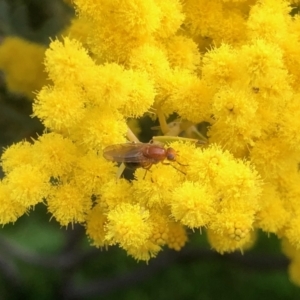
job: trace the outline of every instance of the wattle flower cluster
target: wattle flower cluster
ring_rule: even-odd
[[[254,243],[256,229],[275,234],[285,241],[285,251],[292,260],[290,270],[293,281],[300,285],[300,175],[299,171],[300,153],[300,17],[291,13],[295,1],[263,0],[259,1],[191,0],[134,0],[110,1],[74,0],[78,17],[68,30],[68,37],[53,41],[46,53],[45,66],[52,84],[44,87],[38,94],[33,105],[34,113],[45,125],[47,132],[32,143],[24,142],[11,146],[2,154],[2,165],[6,175],[0,186],[0,224],[13,222],[39,202],[44,202],[52,215],[63,227],[77,222],[85,226],[87,234],[95,246],[104,247],[117,244],[136,259],[149,260],[166,246],[180,251],[187,240],[187,230],[206,229],[210,245],[220,253],[246,249]],[[115,178],[117,167],[103,158],[102,151],[106,146],[126,141],[127,119],[141,117],[150,110],[167,116],[175,112],[183,119],[195,124],[205,121],[210,123],[208,146],[200,147],[179,140],[169,145],[178,151],[178,164],[170,165],[157,164],[145,175],[145,169],[138,169],[132,182]]]

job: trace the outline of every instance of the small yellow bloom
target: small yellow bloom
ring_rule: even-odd
[[[33,149],[32,144],[26,141],[23,141],[16,144],[14,144],[7,148],[3,153],[1,157],[1,165],[5,173],[9,173],[11,171],[15,168],[21,166],[19,165],[32,164],[34,163],[34,153]]]
[[[17,37],[6,37],[0,46],[0,68],[4,71],[8,88],[15,93],[23,93],[31,99],[34,97],[34,93],[42,87],[46,82],[46,74],[44,70],[43,60],[45,55],[45,46],[27,41]]]
[[[288,268],[289,277],[292,282],[298,286],[300,286],[300,255],[299,253],[297,258],[292,260]]]
[[[124,118],[121,114],[116,111],[111,111],[105,107],[103,108],[94,108],[86,112],[85,117],[79,125],[70,132],[70,137],[78,143],[83,150],[87,152],[91,150],[101,152],[105,146],[111,145],[119,143],[126,142],[124,137],[128,129]]]
[[[29,207],[33,206],[42,201],[48,196],[50,188],[49,177],[47,173],[43,170],[36,166],[26,165],[21,165],[13,169],[4,179],[10,191],[10,197],[16,202],[25,207]]]
[[[87,215],[90,210],[92,205],[92,201],[90,196],[84,194],[74,182],[64,183],[53,187],[49,196],[47,199],[47,204],[48,210],[59,223],[63,226],[68,226],[68,224],[81,223],[85,222]]]
[[[103,193],[104,189],[104,184],[109,181],[111,181],[112,176],[115,176],[117,169],[113,164],[109,163],[103,158],[101,154],[98,155],[94,152],[90,151],[85,155],[81,157],[78,157],[76,166],[74,167],[74,171],[73,175],[77,185],[85,194],[96,195]],[[115,196],[119,194],[115,189]],[[116,181],[113,182],[117,185]]]
[[[129,246],[127,250],[127,253],[139,261],[140,260],[148,262],[150,258],[152,258],[156,256],[157,254],[161,249],[161,247],[156,244],[155,244],[150,241],[146,241],[143,245],[137,247],[134,245]]]
[[[78,158],[79,152],[77,148],[73,142],[68,138],[56,133],[49,133],[41,136],[39,138],[33,146],[36,160],[35,162],[43,171],[48,173],[50,177],[58,177],[71,172],[76,164]]]
[[[149,239],[153,242],[153,244],[161,246],[165,245],[168,239],[169,233],[169,225],[170,221],[168,217],[163,213],[166,211],[156,210],[151,210],[150,219],[151,222],[153,227],[152,230],[152,234]]]
[[[207,235],[210,245],[218,252],[222,254],[226,252],[233,252],[237,250],[241,250],[242,251],[248,249],[253,246],[253,245],[255,241],[255,236],[254,232],[248,232],[244,235],[243,235],[241,239],[236,238],[232,238],[231,236],[218,233],[212,230],[207,230]],[[234,234],[234,236],[239,236],[235,234]]]
[[[245,73],[243,58],[240,56],[238,51],[232,46],[224,43],[219,48],[215,48],[208,52],[203,56],[203,60],[202,75],[205,80],[213,85],[217,88],[221,89],[223,85],[230,85],[236,82],[239,82],[239,87],[245,86],[248,81],[248,79]]]
[[[185,16],[182,11],[183,5],[179,0],[167,0],[163,1],[154,1],[159,7],[159,8],[161,12],[160,23],[160,27],[155,33],[158,37],[163,38],[168,38],[176,33],[176,31],[180,29],[180,27],[184,20]]]
[[[4,225],[11,222],[15,222],[21,216],[26,213],[28,208],[15,200],[11,194],[11,190],[8,185],[0,181],[0,225]]]
[[[181,185],[173,190],[172,194],[171,209],[172,214],[176,220],[187,226],[191,228],[198,228],[207,225],[214,217],[215,212],[213,208],[214,200],[212,196],[212,192],[207,190],[205,184],[194,183],[187,181]]]
[[[169,231],[168,235],[167,244],[169,248],[178,251],[185,245],[188,239],[186,231],[184,227],[178,222],[170,222],[169,225]]]
[[[293,246],[298,250],[300,250],[300,217],[299,210],[297,215],[292,217],[286,225],[287,225],[286,229],[284,231],[284,235],[288,240],[291,244]]]
[[[148,220],[149,216],[149,211],[137,204],[133,205],[126,203],[121,203],[113,209],[108,212],[107,216],[108,222],[106,225],[106,235],[105,240],[111,245],[118,243],[121,247],[125,249],[129,249],[132,247],[138,248],[143,246],[144,244],[149,238],[152,232],[151,224]]]
[[[256,219],[257,217],[257,226],[263,230],[267,232],[274,233],[278,233],[284,226],[287,222],[290,216],[290,212],[288,212],[286,208],[284,199],[282,199],[280,194],[273,185],[264,185],[261,198],[261,210],[257,214]]]
[[[85,101],[83,93],[74,84],[66,86],[64,85],[60,87],[56,85],[55,88],[49,86],[45,86],[38,94],[33,104],[33,115],[39,118],[47,128],[59,132],[68,132],[72,127],[80,122],[84,116],[84,111]]]
[[[196,44],[193,40],[183,36],[177,36],[177,35],[172,38],[166,40],[166,48],[171,67],[175,68],[177,67],[181,69],[187,69],[191,71],[196,71],[200,67],[200,63],[201,57]]]
[[[93,61],[87,52],[79,41],[65,37],[62,43],[58,40],[56,40],[51,43],[48,49],[45,54],[45,61],[46,69],[50,78],[55,84],[59,84],[64,85],[66,82],[66,77],[70,84],[83,83],[82,81],[94,66],[95,65]]]
[[[92,241],[92,245],[93,245],[97,247],[103,247],[108,245],[105,241],[105,223],[107,222],[107,218],[105,214],[104,213],[103,209],[100,205],[96,205],[91,209],[87,215],[86,220],[86,232],[89,237]]]
[[[130,183],[126,180],[124,179],[118,179],[112,178],[114,179],[111,179],[100,187],[99,188],[100,193],[101,191],[101,196],[98,201],[99,205],[107,210],[107,209],[112,210],[122,203],[133,203],[133,198],[132,187]]]

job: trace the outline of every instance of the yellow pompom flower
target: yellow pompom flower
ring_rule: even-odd
[[[226,252],[233,252],[237,250],[243,251],[244,250],[248,249],[253,246],[256,237],[254,233],[255,232],[249,232],[244,235],[242,239],[235,239],[228,235],[224,235],[216,232],[212,230],[207,230],[207,235],[210,245],[218,252],[222,254]]]
[[[237,87],[235,88],[225,87],[215,94],[212,101],[212,112],[214,120],[208,134],[211,142],[217,142],[229,149],[234,153],[247,148],[247,145],[253,145],[255,140],[261,136],[262,129],[258,121],[254,127],[253,120],[257,118],[257,114],[258,104],[252,96],[250,92],[246,92]]]
[[[125,76],[129,79],[130,84],[127,85],[131,88],[128,93],[124,98],[124,102],[119,109],[121,114],[126,117],[139,117],[143,115],[150,108],[154,101],[155,95],[156,94],[154,86],[146,72],[142,72],[138,71],[129,70],[125,72]]]
[[[300,253],[299,253],[296,259],[293,259],[290,264],[288,268],[289,277],[292,282],[298,286],[300,286]]]
[[[195,72],[200,66],[201,56],[198,50],[197,45],[193,40],[188,38],[184,36],[176,36],[166,40],[165,43],[169,61],[172,68],[177,68],[190,70],[191,72]]]
[[[183,11],[186,16],[185,22],[187,27],[193,36],[199,36],[197,35],[208,37],[212,36],[216,29],[218,23],[222,18],[222,1],[220,0],[211,1],[199,0],[186,0],[183,7]]]
[[[107,218],[102,207],[99,205],[95,205],[88,213],[86,219],[86,232],[88,236],[91,240],[92,242],[91,244],[97,247],[104,247],[108,245],[105,241],[105,223],[107,222]]]
[[[181,1],[177,0],[166,0],[164,1],[156,0],[152,2],[154,2],[157,4],[161,12],[160,21],[160,26],[158,30],[157,29],[155,33],[158,37],[163,38],[167,38],[175,34],[176,32],[180,27],[185,17],[185,16],[182,11],[182,7],[183,5]]]
[[[203,60],[202,75],[205,80],[220,89],[222,88],[224,84],[227,85],[233,84],[234,82],[238,82],[238,88],[244,87],[248,83],[248,79],[244,67],[244,59],[234,47],[228,44],[223,43],[219,48],[215,48],[208,52],[203,56]]]
[[[287,239],[283,239],[282,242],[282,249],[285,255],[290,259],[290,263],[288,269],[289,276],[292,282],[297,285],[300,286],[300,250],[295,247],[291,244],[289,243]]]
[[[77,185],[85,194],[96,195],[100,195],[104,188],[103,185],[107,182],[111,181],[112,176],[116,176],[115,175],[117,168],[115,167],[104,159],[101,154],[99,155],[92,151],[91,151],[82,156],[83,157],[78,157],[76,165],[73,171],[73,175]],[[117,185],[116,181],[113,182]],[[114,194],[117,195],[118,193]]]
[[[138,69],[142,71],[146,71],[150,76],[150,77],[156,81],[160,79],[170,68],[170,67],[166,51],[162,48],[158,46],[151,44],[145,44],[132,50],[131,55],[129,61],[129,66],[134,69]]]
[[[145,242],[147,242],[152,232],[152,229],[148,221],[149,217],[149,211],[137,204],[133,205],[126,203],[121,203],[113,209],[108,212],[107,217],[108,221],[106,225],[106,235],[105,240],[111,245],[115,244],[119,244],[122,248],[127,249],[133,247],[137,248],[143,246]]]
[[[127,60],[131,50],[153,39],[152,36],[160,27],[162,18],[162,11],[155,1],[149,0],[145,1],[141,0],[112,1],[106,0],[98,3],[90,0],[76,0],[75,4],[80,17],[88,18],[94,22],[89,41],[89,45],[93,52],[96,53],[101,60],[116,61],[123,62]]]
[[[38,164],[43,171],[48,173],[50,177],[58,177],[70,173],[76,164],[78,158],[79,152],[77,148],[73,142],[68,138],[56,133],[50,133],[40,136],[39,139],[34,143],[33,150],[35,154],[36,164]]]
[[[261,201],[261,208],[256,217],[256,226],[269,233],[277,233],[284,227],[288,220],[290,216],[290,212],[286,209],[284,199],[282,199],[280,193],[276,190],[274,185],[264,185],[262,192]]]
[[[249,234],[253,229],[254,218],[255,218],[253,214],[249,214],[246,210],[244,211],[240,211],[232,209],[228,209],[224,208],[216,213],[215,217],[211,221],[208,227],[209,229],[213,230],[216,234],[221,235],[226,239],[231,239],[238,242],[241,241],[238,247],[241,245],[243,240],[247,244],[247,238]],[[230,246],[233,247],[233,244]]]
[[[43,60],[45,55],[45,46],[38,44],[29,42],[17,37],[6,37],[0,46],[0,69],[4,71],[6,78],[6,82],[9,90],[16,93],[24,93],[27,97],[31,99],[34,97],[34,93],[41,88],[46,82],[46,74],[44,70]]]
[[[152,229],[152,234],[149,239],[149,240],[153,242],[153,244],[161,246],[165,245],[168,239],[169,233],[169,226],[170,220],[164,213],[164,211],[158,210],[150,210],[150,220],[152,224],[153,228]]]
[[[249,82],[250,86],[259,88],[259,100],[265,109],[271,109],[276,112],[281,110],[284,106],[286,101],[292,97],[290,84],[292,81],[284,64],[283,57],[283,51],[278,45],[260,38],[256,38],[249,44],[243,46],[240,51],[240,57],[247,57],[244,63],[245,65],[245,72],[249,77]]]
[[[48,210],[59,223],[63,226],[73,225],[75,223],[82,223],[86,221],[86,217],[92,206],[92,201],[90,195],[85,195],[74,182],[71,181],[70,183],[65,183],[57,185],[52,187],[50,194],[47,199],[47,204]]]
[[[57,132],[68,132],[68,130],[81,121],[84,116],[84,107],[85,105],[84,96],[80,90],[74,85],[68,85],[67,88],[64,84],[62,87],[56,86],[54,87],[46,86],[39,92],[33,105],[33,116],[37,117],[42,121],[46,128],[48,128]]]
[[[249,18],[247,24],[249,36],[259,36],[268,40],[277,42],[281,40],[286,38],[287,29],[290,18],[290,14],[291,8],[288,1],[280,1],[267,0],[263,1],[257,1],[256,5],[251,8]]]
[[[22,165],[30,164],[34,163],[34,153],[32,148],[32,144],[26,141],[23,141],[12,145],[8,148],[3,151],[1,158],[1,166],[4,172],[8,173],[13,170],[13,169]]]
[[[287,146],[280,137],[271,136],[266,138],[261,139],[255,142],[255,147],[251,148],[250,157],[251,161],[255,164],[256,168],[264,178],[270,180],[276,178],[285,170],[289,170],[297,165],[299,161],[299,157],[298,152],[292,151]]]
[[[203,182],[212,185],[214,193],[229,205],[233,200],[237,207],[245,206],[249,209],[248,205],[253,206],[252,209],[258,206],[258,199],[261,192],[261,186],[260,177],[254,167],[245,161],[234,158],[232,154],[228,151],[224,151],[218,146],[214,144],[203,150],[196,148],[191,159],[191,163],[186,167],[187,171],[187,176],[190,180]]]
[[[101,191],[101,196],[99,200],[98,199],[98,204],[103,208],[107,210],[110,210],[116,208],[119,204],[124,203],[132,203],[133,201],[133,196],[132,187],[130,183],[126,180],[124,179],[118,179],[118,180],[114,178],[109,181],[105,183],[100,187],[99,188],[100,193]]]
[[[148,262],[150,258],[152,258],[156,256],[157,254],[161,249],[161,247],[156,244],[155,244],[150,241],[146,241],[143,245],[140,246],[130,245],[127,250],[126,248],[127,253],[139,261],[140,260]]]
[[[124,117],[120,113],[111,111],[105,107],[101,108],[95,108],[90,110],[86,112],[85,117],[79,125],[70,132],[70,137],[74,140],[86,151],[92,150],[95,151],[102,151],[104,147],[110,145],[120,143],[125,141],[124,137],[128,129]]]
[[[6,184],[4,182],[0,181],[0,225],[4,225],[11,222],[13,223],[14,222],[20,217],[27,212],[28,208],[15,200],[12,195],[10,187]]]
[[[165,82],[162,82],[162,87],[166,86],[169,89],[165,90],[170,93],[170,97],[161,100],[163,110],[167,111],[168,107],[172,107],[180,116],[195,123],[199,123],[203,121],[211,121],[212,112],[211,108],[213,95],[215,91],[211,84],[204,80],[199,79],[195,74],[191,74],[190,70],[175,70],[169,74],[169,77],[164,78]]]
[[[62,34],[62,36],[67,36],[71,39],[75,39],[80,41],[84,47],[84,48],[88,48],[88,38],[90,34],[92,23],[88,18],[80,18],[76,17],[71,20],[71,22],[70,26],[65,29]]]
[[[214,200],[212,196],[212,192],[207,190],[207,187],[203,184],[195,183],[187,181],[178,187],[174,189],[172,193],[171,209],[172,215],[175,219],[175,220],[180,222],[184,225],[190,228],[199,228],[208,224],[214,217],[215,212],[213,208]]]
[[[134,199],[138,202],[150,208],[160,207],[161,208],[169,204],[170,201],[172,201],[171,192],[178,184],[181,180],[183,174],[170,165],[157,164],[157,166],[153,165],[150,172],[143,169],[135,171],[136,178],[139,180],[133,182],[132,186],[133,188],[132,194]],[[148,172],[146,175],[145,172]]]
[[[300,137],[299,139],[300,124],[299,120],[300,110],[299,103],[300,99],[300,93],[296,93],[298,94],[295,94],[293,100],[286,104],[285,113],[282,115],[279,123],[280,125],[280,133],[281,137],[285,140],[289,147],[291,149],[295,151],[299,152],[300,148]]]
[[[186,231],[184,227],[178,222],[170,222],[169,225],[169,229],[167,241],[167,246],[171,249],[178,251],[184,246],[188,239]]]
[[[286,227],[284,231],[284,235],[288,240],[291,244],[293,246],[298,250],[300,250],[300,210],[299,212],[298,210],[297,215],[293,216],[286,225]]]
[[[43,170],[36,166],[26,165],[20,165],[12,170],[5,178],[4,180],[8,187],[10,191],[11,196],[10,197],[20,204],[25,207],[29,207],[33,206],[42,201],[48,196],[50,188],[49,177],[47,173]]]
[[[281,247],[283,252],[286,256],[292,260],[300,254],[299,250],[298,250],[293,246],[289,242],[286,238],[283,238],[281,241]]]
[[[45,64],[47,73],[50,78],[55,84],[59,84],[64,85],[67,77],[68,81],[73,84],[82,84],[82,79],[92,72],[89,71],[94,68],[94,63],[92,59],[88,54],[87,50],[83,48],[81,43],[79,41],[65,37],[62,43],[58,40],[52,41],[48,49],[45,54]]]

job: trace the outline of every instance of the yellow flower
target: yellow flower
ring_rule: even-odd
[[[217,142],[229,149],[234,153],[238,152],[247,148],[248,145],[253,145],[255,140],[261,136],[262,129],[258,122],[253,126],[253,120],[257,118],[258,103],[251,93],[237,87],[233,88],[226,86],[214,95],[212,102],[212,112],[214,120],[208,134],[210,138],[210,142]]]
[[[44,71],[43,61],[46,48],[42,45],[29,42],[17,37],[6,37],[0,47],[0,68],[4,71],[8,88],[13,92],[18,93],[24,93],[27,97],[31,99],[34,97],[34,93],[42,87],[46,82],[46,74]]]
[[[13,169],[4,179],[10,191],[11,197],[16,202],[25,207],[33,206],[42,201],[48,196],[50,190],[50,186],[48,174],[43,170],[36,166],[26,165],[21,165]]]
[[[300,254],[297,255],[299,256],[295,259],[293,259],[288,268],[288,270],[289,276],[291,281],[298,286],[300,286]]]
[[[219,48],[215,48],[208,52],[203,56],[203,61],[202,74],[204,79],[212,85],[216,85],[217,88],[221,89],[223,84],[228,85],[238,82],[237,86],[241,88],[245,86],[248,82],[248,79],[245,72],[243,57],[240,56],[238,51],[232,46],[228,44],[223,43]]]
[[[0,183],[0,224],[3,225],[8,224],[6,223],[14,222],[25,213],[26,213],[28,208],[15,200],[11,194],[11,190],[9,186],[3,182],[1,180]]]
[[[160,21],[160,27],[156,30],[155,34],[161,38],[168,38],[176,33],[176,32],[180,27],[182,23],[184,20],[185,16],[182,11],[182,7],[183,5],[181,1],[177,0],[171,0],[159,1],[156,0],[152,2],[154,2],[157,4],[161,12]]]
[[[178,67],[181,69],[187,69],[191,71],[196,71],[200,66],[200,61],[201,57],[196,44],[193,40],[183,36],[177,36],[177,35],[171,38],[170,38],[165,41],[169,60],[170,62],[170,66],[174,68]]]
[[[84,110],[85,102],[83,93],[74,85],[68,85],[68,88],[64,85],[60,87],[56,85],[55,89],[54,87],[46,86],[39,92],[33,105],[33,115],[39,118],[48,129],[54,130],[58,132],[68,132],[68,130],[77,124],[83,119],[84,115]]]
[[[300,217],[299,210],[297,215],[292,217],[286,225],[286,229],[284,231],[284,235],[288,240],[291,244],[293,246],[298,250],[300,249]]]
[[[132,194],[134,199],[139,203],[141,203],[147,207],[163,207],[169,204],[170,201],[172,201],[171,191],[176,187],[181,180],[184,175],[174,168],[172,164],[168,165],[163,165],[161,162],[157,165],[152,165],[150,172],[143,169],[138,170],[135,172],[136,178],[139,180],[133,182],[133,190]],[[148,172],[146,175],[145,172]]]
[[[207,190],[207,187],[203,184],[195,183],[187,181],[178,187],[174,189],[172,194],[171,209],[172,214],[176,220],[187,226],[191,228],[198,228],[202,226],[206,226],[214,217],[215,212],[213,208],[213,204],[214,200],[212,196],[212,192]]]
[[[110,145],[125,142],[125,138],[124,137],[127,131],[126,123],[124,117],[120,113],[111,111],[106,107],[102,108],[95,108],[90,110],[86,112],[85,117],[80,124],[76,127],[70,132],[70,137],[78,143],[82,149],[84,149],[86,152],[90,150],[97,151],[102,151],[104,147]]]
[[[288,1],[280,1],[267,0],[263,1],[257,1],[256,5],[253,6],[250,12],[249,18],[247,23],[248,31],[251,36],[259,36],[267,39],[270,41],[279,41],[286,37],[288,23],[291,18],[289,14],[291,10],[291,6],[289,5]]]
[[[102,185],[99,189],[101,196],[98,201],[99,205],[107,210],[111,210],[115,208],[122,203],[132,203],[133,197],[132,187],[128,181],[124,179],[120,179],[118,180],[114,178]]]
[[[83,83],[82,81],[87,75],[91,73],[95,64],[82,45],[79,41],[65,37],[62,43],[58,40],[52,41],[50,45],[45,54],[45,62],[46,70],[50,78],[55,84],[59,84],[64,85],[66,82],[66,77],[70,83],[74,85]]]
[[[47,204],[48,210],[59,223],[63,226],[68,226],[68,224],[81,223],[85,222],[87,215],[90,210],[92,205],[92,201],[90,196],[84,194],[74,182],[64,183],[53,187],[49,196],[47,199]]]
[[[20,166],[21,165],[31,164],[34,163],[34,155],[32,147],[32,146],[33,145],[26,141],[23,141],[12,145],[3,152],[1,158],[1,165],[5,173],[9,173],[11,171],[15,168]]]
[[[169,248],[178,251],[184,246],[187,241],[188,240],[186,231],[185,229],[180,223],[176,222],[170,222],[169,225],[169,231],[168,235],[167,244]]]
[[[281,197],[280,193],[276,189],[274,185],[264,185],[261,198],[261,209],[257,215],[257,226],[266,232],[277,233],[284,227],[287,222],[290,215],[285,206],[285,201]]]
[[[86,220],[86,232],[89,237],[92,241],[92,245],[96,246],[97,247],[103,247],[108,245],[105,241],[105,230],[104,230],[107,219],[106,215],[104,213],[103,209],[100,205],[96,205],[91,209],[87,215]]]
[[[148,262],[150,258],[152,258],[156,256],[157,254],[161,249],[159,246],[149,241],[147,241],[142,245],[137,247],[134,245],[130,245],[127,250],[127,253],[133,257],[137,260],[142,260]]]
[[[93,52],[96,53],[101,60],[116,61],[123,62],[127,60],[132,49],[150,40],[153,41],[152,35],[154,35],[161,26],[162,15],[162,11],[155,1],[150,0],[144,1],[140,0],[128,1],[105,1],[97,2],[89,0],[75,0],[75,4],[80,17],[88,18],[93,21],[93,25],[89,41],[89,45]]]
[[[85,155],[77,158],[77,163],[74,169],[73,175],[77,185],[84,193],[92,195],[98,195],[104,192],[104,184],[111,180],[111,177],[115,175],[117,168],[112,165],[105,160],[101,155],[97,155],[92,150]],[[115,196],[119,194],[116,190]],[[113,184],[117,185],[116,180]]]
[[[58,177],[70,173],[73,169],[75,165],[78,158],[79,152],[77,148],[73,142],[69,139],[59,134],[53,133],[49,133],[41,136],[36,142],[33,147],[33,150],[35,154],[35,164],[38,164],[41,169],[48,174],[49,177]]]
[[[151,234],[152,229],[148,221],[149,215],[149,211],[137,204],[133,205],[126,203],[121,203],[113,209],[108,212],[107,217],[108,221],[106,225],[106,236],[105,238],[108,243],[112,245],[118,243],[122,248],[126,249],[132,247],[142,247],[149,238]]]
[[[238,250],[242,251],[248,249],[253,246],[253,245],[255,241],[255,236],[254,232],[247,232],[244,236],[243,234],[242,239],[235,239],[228,235],[221,234],[211,230],[207,230],[207,235],[210,245],[218,252],[222,254],[226,252],[232,252]]]

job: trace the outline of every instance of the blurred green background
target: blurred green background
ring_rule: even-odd
[[[27,216],[23,216],[14,224],[5,225],[0,232],[0,299],[131,299],[197,299],[201,300],[216,299],[262,299],[300,299],[300,289],[290,282],[287,273],[288,261],[281,252],[279,241],[274,237],[259,232],[255,248],[245,253],[235,253],[222,256],[211,250],[206,240],[205,234],[196,233],[190,234],[190,240],[184,249],[180,252],[165,250],[147,264],[143,262],[138,262],[127,256],[125,252],[117,247],[111,247],[108,251],[90,246],[83,228],[77,225],[72,228],[61,228],[55,220],[51,220],[45,206],[39,205]],[[30,41],[46,45],[68,25],[75,12],[60,0],[0,0],[0,44],[7,36],[18,36]],[[30,118],[31,111],[31,103],[23,94],[15,94],[6,89],[5,74],[1,72],[0,81],[0,144],[2,148],[24,139],[29,139],[43,133],[43,127],[37,119]],[[152,136],[149,128],[155,124],[147,117],[138,121],[142,128],[141,139],[146,142]]]

